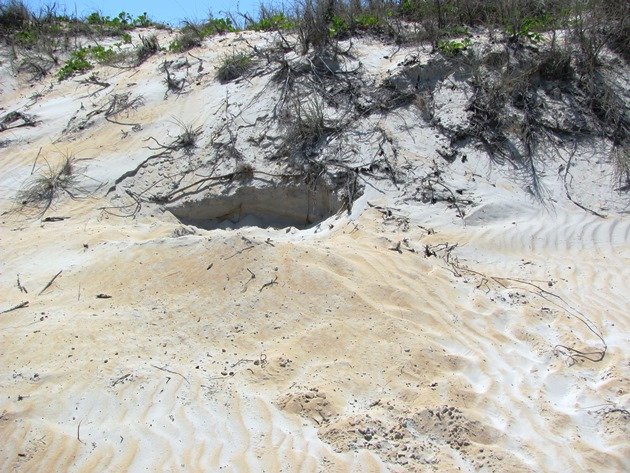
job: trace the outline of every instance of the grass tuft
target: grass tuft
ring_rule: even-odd
[[[78,181],[75,171],[75,167],[76,160],[72,155],[65,156],[59,165],[55,166],[51,166],[47,161],[45,167],[35,176],[31,180],[28,184],[19,191],[16,197],[17,202],[22,209],[30,208],[38,209],[42,216],[50,207],[55,199],[61,194],[65,193],[72,197],[75,197],[73,190],[77,187]]]
[[[224,56],[217,70],[216,77],[220,82],[225,83],[241,77],[252,67],[253,63],[252,57],[249,54],[233,52],[234,53]]]

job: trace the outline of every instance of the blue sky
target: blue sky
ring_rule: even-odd
[[[128,12],[134,17],[146,11],[151,19],[171,23],[175,25],[186,19],[195,19],[199,20],[207,18],[210,11],[217,17],[225,16],[220,12],[229,11],[233,12],[240,11],[255,15],[261,0],[242,0],[236,1],[218,0],[90,0],[26,0],[27,4],[36,11],[43,5],[57,4],[59,11],[65,11],[69,14],[76,14],[81,17],[97,10],[105,15],[115,16],[122,11]]]

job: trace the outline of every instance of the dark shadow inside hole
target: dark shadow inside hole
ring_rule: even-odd
[[[293,227],[304,229],[314,226],[340,211],[345,205],[342,197],[322,184],[313,189],[305,185],[294,184],[262,187],[244,186],[229,194],[211,195],[195,200],[170,205],[166,208],[184,224],[209,230],[216,229],[233,229],[250,226],[265,228],[280,228]]]

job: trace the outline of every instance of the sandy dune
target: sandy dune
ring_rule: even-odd
[[[0,314],[0,470],[5,471],[528,471],[629,471],[629,338],[630,228],[626,197],[610,190],[610,179],[573,181],[585,203],[607,214],[605,219],[584,211],[566,199],[562,180],[551,163],[544,182],[551,198],[545,206],[528,195],[502,166],[490,166],[478,150],[445,171],[445,177],[474,201],[461,219],[452,207],[408,199],[410,190],[382,180],[370,183],[353,207],[308,230],[245,227],[237,230],[204,230],[185,226],[159,207],[146,206],[133,217],[117,217],[101,208],[126,204],[124,188],[138,193],[156,179],[168,182],[171,164],[147,164],[136,178],[114,183],[149,157],[146,138],[176,136],[173,117],[203,126],[204,140],[221,124],[218,110],[227,93],[253,117],[270,104],[259,99],[267,84],[265,75],[223,86],[213,79],[212,68],[220,54],[243,43],[237,35],[212,39],[194,54],[204,59],[204,70],[195,73],[187,94],[166,97],[159,66],[169,53],[151,59],[138,70],[97,69],[114,84],[110,89],[86,98],[91,90],[73,80],[30,88],[19,81],[3,86],[0,111],[19,109],[36,115],[41,125],[2,132],[0,154],[0,311],[28,300],[28,307]],[[63,151],[77,154],[83,187],[94,192],[84,199],[61,198],[46,215],[68,217],[51,223],[16,211],[15,194],[29,175],[39,149],[52,164]],[[421,170],[435,160],[440,141],[413,111],[402,110],[382,125],[400,140],[400,159]],[[136,131],[96,116],[84,127],[74,127],[114,92],[143,96],[144,104],[120,121],[143,124]],[[373,77],[385,76],[411,51],[400,51],[397,58],[383,59],[382,46],[367,42],[356,45],[358,59]],[[398,128],[410,117],[419,122],[412,139]],[[185,164],[194,167],[211,149],[206,143]],[[248,41],[265,41],[259,34],[244,33]],[[51,287],[38,294],[60,270]]]

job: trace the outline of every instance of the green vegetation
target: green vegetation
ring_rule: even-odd
[[[160,49],[159,43],[156,35],[152,35],[148,37],[141,37],[141,43],[136,50],[136,63],[140,64],[153,55],[157,53]]]
[[[295,28],[296,23],[281,12],[267,15],[263,15],[259,20],[248,25],[248,28],[257,31],[289,30]]]
[[[59,80],[64,80],[78,72],[83,72],[92,68],[93,67],[92,63],[88,59],[88,50],[84,48],[80,48],[72,53],[70,57],[59,71],[58,70],[57,76]]]
[[[146,12],[134,19],[129,13],[122,11],[115,17],[103,16],[98,12],[94,12],[88,15],[86,19],[87,23],[91,25],[97,25],[117,29],[132,29],[135,27],[145,27],[156,26],[149,18]]]
[[[210,18],[207,22],[203,23],[186,22],[185,26],[182,28],[177,36],[170,44],[168,49],[172,52],[184,52],[201,45],[202,41],[207,37],[213,36],[219,34],[224,34],[228,32],[233,32],[237,30],[229,18]]]
[[[328,33],[331,38],[340,37],[346,36],[349,31],[349,27],[345,19],[339,16],[334,16],[330,21],[328,28]]]
[[[103,64],[110,64],[117,59],[118,53],[111,48],[106,48],[100,45],[89,47],[84,47],[74,50],[69,58],[59,71],[57,75],[59,80],[64,80],[76,73],[83,72],[93,68],[93,64],[88,60],[90,59]]]
[[[444,54],[448,56],[454,56],[468,49],[472,45],[472,41],[468,38],[461,40],[442,40],[438,42],[438,49]]]
[[[246,71],[250,69],[253,64],[252,58],[249,54],[235,52],[223,58],[221,64],[217,70],[217,74],[216,75],[217,79],[223,83],[233,80],[242,76]]]

